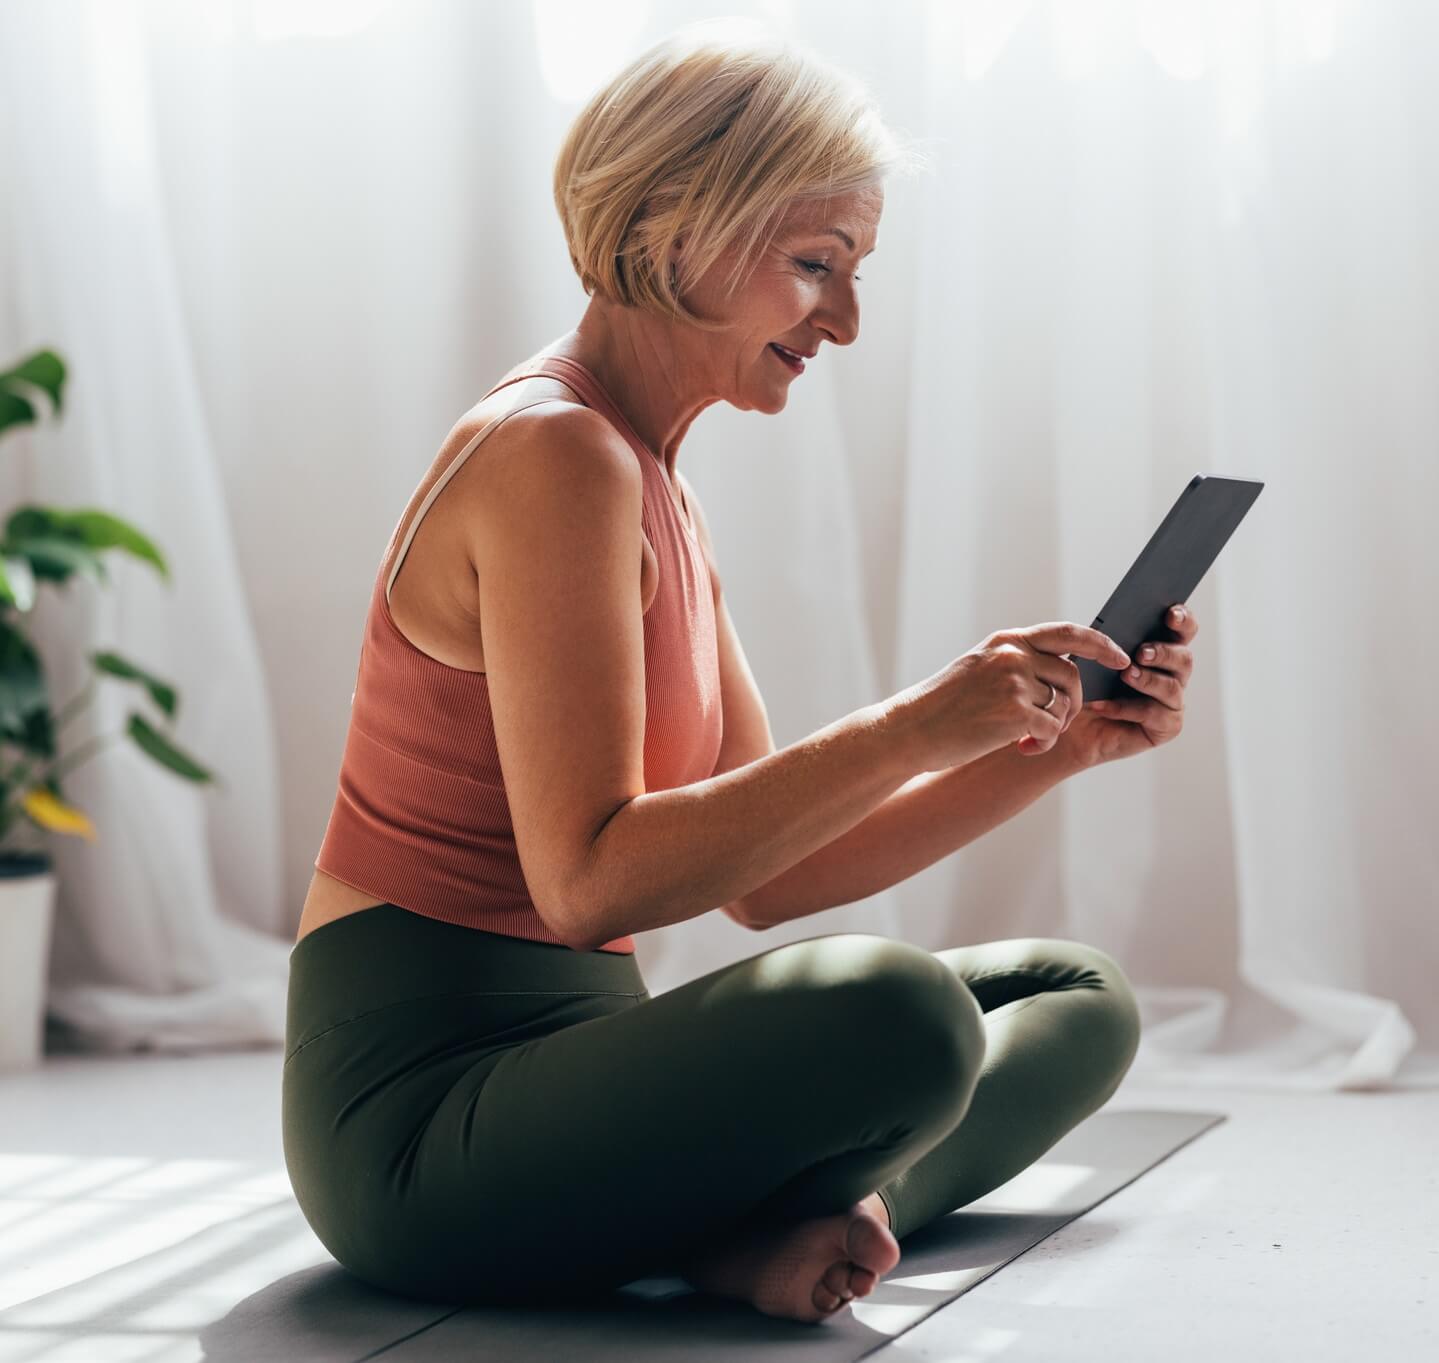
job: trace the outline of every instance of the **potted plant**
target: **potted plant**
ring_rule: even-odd
[[[23,629],[24,617],[34,604],[37,582],[64,584],[77,573],[104,585],[108,580],[101,554],[119,548],[152,564],[168,582],[169,571],[157,547],[135,527],[102,511],[86,508],[66,511],[32,504],[15,507],[5,520],[0,538],[0,1070],[29,1068],[39,1063],[55,890],[54,862],[46,848],[47,834],[97,838],[93,824],[65,797],[61,777],[120,735],[98,736],[58,760],[58,731],[90,702],[97,677],[112,677],[139,685],[166,716],[157,727],[138,712],[130,712],[124,734],[152,759],[185,780],[209,783],[213,775],[180,749],[168,730],[179,706],[175,688],[112,650],[90,653],[92,672],[84,689],[53,713],[42,661]],[[0,431],[36,421],[35,397],[46,394],[54,416],[60,416],[66,369],[58,354],[43,348],[0,375]]]

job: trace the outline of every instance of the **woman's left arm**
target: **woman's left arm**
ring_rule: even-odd
[[[1167,620],[1169,637],[1135,649],[1140,675],[1123,679],[1144,696],[1085,705],[1047,752],[1027,757],[1010,744],[964,766],[923,774],[901,787],[853,828],[745,897],[751,926],[761,929],[869,897],[904,880],[1013,817],[1066,777],[1096,765],[1157,747],[1182,730],[1184,693],[1194,665],[1189,645],[1199,628],[1191,613],[1180,607],[1181,615]],[[1154,658],[1145,658],[1144,647],[1154,647]]]

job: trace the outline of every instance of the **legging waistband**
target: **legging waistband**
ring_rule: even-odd
[[[633,997],[648,991],[633,953],[577,952],[565,946],[519,938],[453,924],[385,903],[350,914],[308,932],[289,952],[291,1037],[332,1027],[363,1012],[413,1000],[452,994],[538,994],[615,993]]]

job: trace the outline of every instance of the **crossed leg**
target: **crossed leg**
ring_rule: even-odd
[[[461,1302],[557,1299],[651,1275],[747,1223],[837,1215],[878,1189],[896,1239],[1006,1182],[1106,1101],[1127,1071],[1138,1043],[1138,1014],[1126,979],[1110,957],[1081,943],[1032,937],[932,952],[880,936],[845,932],[784,944],[650,998],[595,993],[438,994],[365,1014],[318,1038],[287,1062],[287,1130],[293,1132],[301,1184],[338,1260],[378,1286],[428,1299]],[[543,1028],[552,1014],[556,1029],[495,1051],[494,1036]],[[579,1006],[595,1012],[586,1021],[568,1021]]]
[[[946,1137],[878,1190],[888,1206],[895,1238],[988,1194],[1026,1168],[1112,1097],[1134,1060],[1140,1037],[1139,1010],[1129,982],[1115,960],[1095,947],[1063,939],[1022,937],[942,950],[932,954],[968,986],[982,1010],[986,1045],[977,1083],[964,1117]]]

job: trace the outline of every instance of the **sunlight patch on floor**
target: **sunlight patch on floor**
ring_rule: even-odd
[[[0,1311],[175,1244],[196,1233],[243,1216],[246,1211],[291,1198],[286,1174],[248,1161],[185,1158],[164,1160],[127,1157],[0,1153]]]

